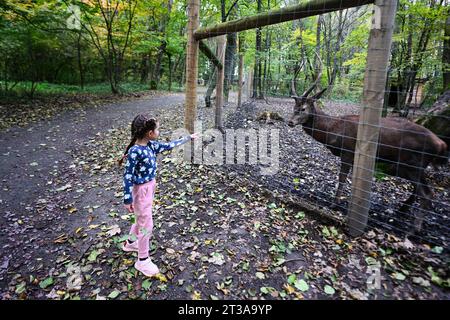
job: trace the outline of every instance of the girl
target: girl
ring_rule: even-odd
[[[127,240],[123,246],[123,250],[129,252],[133,251],[138,252],[138,259],[135,264],[135,268],[147,276],[151,276],[159,273],[159,269],[151,260],[149,256],[149,242],[152,232],[153,227],[152,212],[152,207],[156,184],[155,178],[157,166],[156,159],[157,154],[163,151],[170,150],[191,140],[197,138],[197,133],[168,143],[156,141],[159,135],[159,123],[155,118],[150,118],[143,114],[138,114],[132,122],[131,129],[132,139],[119,163],[121,165],[125,157],[127,158],[124,174],[123,182],[124,190],[124,204],[129,213],[135,213],[136,219],[130,230],[130,235],[135,235],[133,242],[131,238]]]

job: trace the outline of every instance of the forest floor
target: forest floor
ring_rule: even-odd
[[[449,298],[449,258],[447,233],[438,235],[448,229],[449,191],[445,176],[437,187],[436,218],[427,223],[426,228],[442,228],[428,236],[408,239],[389,216],[411,187],[384,176],[376,186],[374,218],[364,237],[350,238],[339,224],[312,214],[284,201],[283,193],[312,202],[325,209],[333,194],[337,176],[337,159],[302,133],[301,128],[290,128],[281,121],[272,125],[254,120],[258,113],[270,109],[286,116],[294,103],[289,100],[272,99],[245,104],[237,110],[234,95],[224,111],[224,127],[280,129],[281,170],[271,176],[256,175],[259,166],[241,165],[216,165],[177,163],[171,155],[159,156],[158,190],[154,208],[154,233],[150,254],[162,273],[152,278],[146,278],[133,269],[136,254],[123,252],[120,247],[127,234],[133,217],[126,213],[122,204],[122,170],[115,163],[128,142],[130,122],[138,112],[149,112],[161,120],[162,139],[169,137],[168,132],[182,127],[184,94],[160,93],[123,98],[119,101],[107,100],[56,101],[53,106],[37,102],[32,106],[25,104],[20,107],[0,106],[1,119],[0,146],[2,184],[0,218],[0,299],[445,299]],[[214,110],[201,107],[198,113],[204,129],[211,128]],[[358,106],[332,102],[324,104],[330,112],[350,112]],[[373,223],[378,221],[393,222],[391,228]]]

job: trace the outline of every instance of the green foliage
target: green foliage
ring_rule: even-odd
[[[35,95],[50,95],[67,94],[82,93],[103,94],[107,94],[111,93],[111,88],[109,83],[104,83],[86,84],[82,90],[79,85],[57,84],[45,82],[41,82],[36,85]],[[136,92],[145,91],[150,89],[147,84],[143,84],[136,82],[127,82],[121,84],[121,88],[123,92]],[[22,96],[26,94],[29,89],[32,83],[24,81],[16,84],[12,91],[7,94],[11,95]],[[5,84],[0,80],[0,87]]]
[[[4,59],[0,67],[0,91],[13,91],[31,95],[35,92],[76,92],[84,84],[87,90],[102,91],[108,81],[108,68],[118,73],[116,80],[120,90],[135,90],[126,87],[142,81],[143,87],[172,89],[179,90],[183,87],[187,34],[186,1],[174,0],[169,14],[168,0],[110,0],[111,8],[117,8],[111,24],[112,32],[109,37],[103,14],[108,12],[108,7],[100,7],[98,2],[48,0],[19,2],[7,0],[0,3],[0,53]],[[318,48],[324,69],[319,87],[329,86],[328,98],[351,101],[359,101],[361,97],[367,54],[367,49],[372,13],[371,6],[364,6],[357,9],[345,10],[321,15],[321,33],[317,34],[319,20],[317,16],[260,28],[263,50],[260,54],[265,70],[264,90],[268,95],[285,96],[290,95],[290,83],[294,73],[294,67],[303,61],[304,65],[297,78],[297,91],[303,90],[311,84],[314,73],[311,64],[316,62],[315,52]],[[394,39],[391,73],[393,77],[420,63],[417,78],[430,78],[432,83],[426,85],[428,104],[432,103],[433,97],[442,90],[442,65],[440,48],[442,47],[444,22],[449,10],[435,1],[413,1],[401,0],[398,11]],[[221,22],[221,0],[201,1],[200,26],[210,26]],[[255,29],[240,33],[245,63],[245,74],[253,69],[256,57],[255,42]],[[243,0],[238,2],[236,10],[231,11],[228,20],[250,16],[257,13],[256,1]],[[66,23],[71,14],[66,6],[70,3],[80,7],[82,30],[70,29]],[[199,77],[208,80],[212,65],[204,55],[199,54]],[[262,1],[262,12],[277,9],[287,4],[276,0]],[[421,30],[429,30],[430,38],[424,52],[419,50]],[[411,59],[404,59],[409,35],[412,35]],[[161,72],[155,84],[155,67],[159,57],[161,61]],[[205,41],[215,51],[215,42],[213,38]],[[224,9],[228,12],[233,1],[226,1]],[[86,84],[100,83],[98,90]],[[133,16],[129,35],[128,26],[131,12]],[[65,84],[61,88],[48,83]]]

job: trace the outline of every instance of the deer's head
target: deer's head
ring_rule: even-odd
[[[297,96],[291,96],[295,101],[294,111],[292,116],[288,123],[289,126],[293,127],[297,125],[306,123],[311,117],[313,117],[316,112],[317,105],[317,101],[322,95],[326,91],[327,87],[309,98],[308,95],[312,90],[312,88],[299,97]]]

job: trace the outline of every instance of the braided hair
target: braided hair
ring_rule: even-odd
[[[118,164],[121,165],[126,157],[130,148],[135,144],[138,139],[142,139],[148,132],[156,129],[158,122],[155,118],[151,118],[144,114],[138,114],[132,122],[131,127],[131,140],[124,153],[122,157],[118,160]]]

